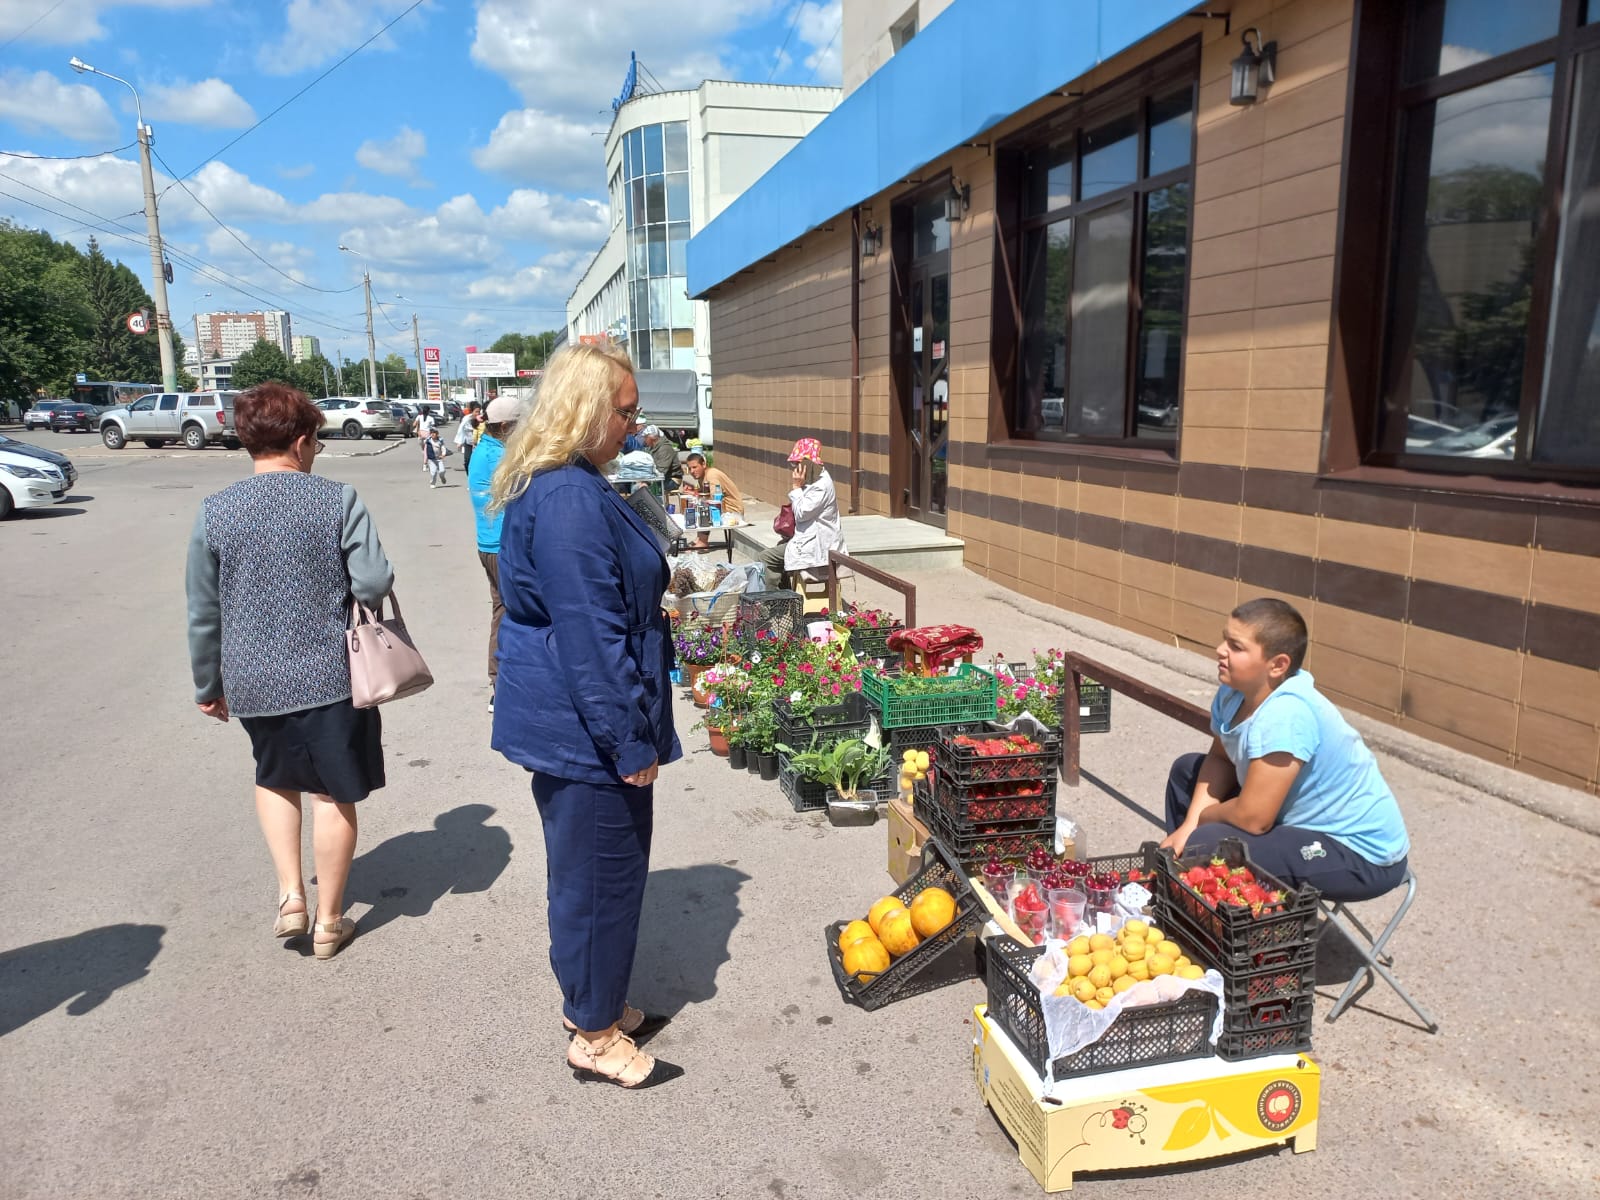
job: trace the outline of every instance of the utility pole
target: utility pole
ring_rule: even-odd
[[[376,397],[378,391],[377,384],[373,319],[373,308],[370,275],[364,268],[363,279],[366,307],[366,329],[368,349],[368,370],[369,394]]]
[[[413,336],[417,367],[417,393],[419,401],[426,399],[423,364],[420,343],[420,338],[417,313],[413,313]]]
[[[156,309],[158,343],[163,377],[163,390],[170,393],[177,390],[176,367],[172,338],[172,327],[166,289],[166,265],[160,232],[151,158],[152,129],[143,121],[141,101],[137,90],[125,79],[100,70],[74,56],[68,63],[78,73],[96,74],[127,86],[134,96],[136,108],[137,134],[144,194],[144,204],[152,265],[153,293]]]

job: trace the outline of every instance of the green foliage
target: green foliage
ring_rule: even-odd
[[[890,754],[880,745],[874,746],[859,738],[843,738],[819,750],[814,746],[800,752],[779,742],[775,749],[788,755],[792,766],[805,779],[826,784],[843,799],[853,800],[862,786],[881,776],[889,766]]]
[[[133,335],[126,328],[127,315],[154,306],[134,270],[106,258],[92,237],[87,255],[47,234],[0,220],[0,398],[25,402],[38,394],[69,396],[74,374],[81,371],[95,379],[149,381],[160,380],[159,342],[154,334]],[[173,338],[181,355],[181,338]]]
[[[515,355],[515,364],[518,370],[542,369],[553,352],[557,331],[552,330],[534,334],[509,333],[501,336],[488,348],[491,353],[511,353]]]
[[[297,387],[301,385],[294,366],[280,348],[264,338],[260,338],[253,346],[235,361],[232,377],[232,387],[242,390],[269,381],[276,381]]]

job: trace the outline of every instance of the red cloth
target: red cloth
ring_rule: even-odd
[[[929,666],[936,668],[966,658],[983,647],[983,639],[973,628],[960,625],[946,624],[894,631],[890,635],[887,642],[889,649],[903,651],[909,648],[922,652]]]

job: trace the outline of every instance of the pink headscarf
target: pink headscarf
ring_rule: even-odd
[[[791,463],[806,461],[821,467],[823,463],[820,444],[818,439],[808,437],[797,440],[787,460]]]

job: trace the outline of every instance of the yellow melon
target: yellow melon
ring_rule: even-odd
[[[916,946],[920,940],[914,927],[910,912],[902,907],[886,913],[880,919],[878,929],[879,939],[891,956],[897,958],[903,956]]]
[[[885,914],[895,909],[904,907],[904,903],[899,897],[892,895],[883,897],[871,906],[866,919],[874,934],[878,933],[881,920]]]
[[[857,919],[849,922],[840,935],[838,944],[841,951],[860,938],[875,936],[874,932],[866,921]]]
[[[890,966],[890,956],[884,946],[873,936],[859,939],[844,950],[842,962],[845,971],[863,983],[870,982]]]
[[[955,917],[955,899],[948,891],[936,886],[925,889],[916,896],[910,907],[911,921],[916,933],[922,938],[930,937],[947,927]]]

